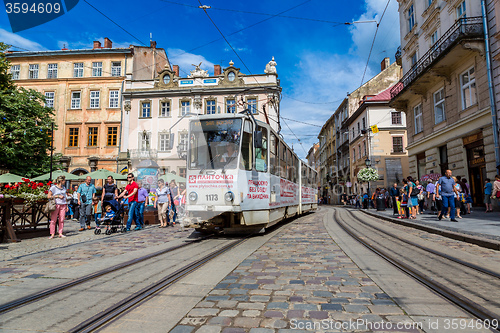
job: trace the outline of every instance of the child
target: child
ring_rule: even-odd
[[[403,189],[401,189],[401,194],[400,199],[401,197],[401,203],[400,205],[401,209],[400,214],[401,218],[408,218],[409,214],[408,207],[407,208],[408,201],[408,197],[405,190]]]
[[[110,221],[114,218],[115,214],[115,213],[110,205],[107,205],[105,208],[105,213],[104,217],[100,219],[101,222],[106,221]]]
[[[102,208],[100,199],[97,197],[93,199],[92,206],[94,217],[95,222],[96,224],[96,228],[99,228],[99,221],[101,218]]]

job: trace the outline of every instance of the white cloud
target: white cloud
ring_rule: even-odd
[[[198,65],[201,61],[201,69],[208,70],[209,74],[212,75],[214,68],[214,63],[210,62],[203,56],[187,52],[183,50],[179,49],[171,48],[167,48],[167,55],[171,64],[174,65],[179,65],[180,69],[180,76],[187,76],[193,68],[192,64]]]
[[[370,65],[379,64],[384,57],[390,57],[393,62],[396,48],[400,45],[400,35],[398,6],[398,2],[394,0],[390,0],[389,4],[380,25],[370,59]],[[351,53],[356,55],[363,59],[368,59],[369,52],[372,44],[376,28],[376,23],[359,23],[351,25],[350,30],[352,37],[353,44],[350,50]],[[354,21],[369,21],[374,20],[379,22],[388,0],[366,0],[365,5],[365,12],[358,18]],[[367,77],[365,75],[365,82]]]
[[[31,51],[37,51],[48,50],[38,43],[32,41],[18,35],[5,30],[0,27],[0,41],[4,42],[4,43],[20,49],[22,51],[26,50]]]
[[[305,158],[305,152],[316,142],[321,127],[335,111],[348,93],[353,91],[359,87],[364,68],[364,60],[348,55],[342,55],[313,52],[302,55],[294,77],[284,79],[291,82],[290,86],[292,87],[290,91],[283,91],[283,98],[281,104],[281,116],[319,126],[313,126],[285,119],[281,125],[287,142],[294,143],[294,150],[301,158]],[[368,69],[365,77],[370,78],[376,74]],[[292,132],[301,140],[304,150],[300,146]]]

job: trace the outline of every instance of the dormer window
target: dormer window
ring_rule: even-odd
[[[166,84],[170,83],[171,79],[169,75],[164,75],[163,78],[163,83]]]
[[[233,82],[235,80],[236,76],[234,72],[229,72],[227,78],[228,76],[228,80],[231,82]]]

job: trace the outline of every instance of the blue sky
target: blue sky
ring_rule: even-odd
[[[379,20],[387,4],[387,0],[352,0],[347,2],[328,0],[273,0],[249,1],[201,0],[202,4],[212,6],[208,13],[244,62],[240,61],[199,6],[198,0],[147,0],[143,1],[121,0],[81,0],[76,7],[64,15],[48,23],[13,34],[5,11],[0,11],[0,41],[28,50],[49,50],[63,48],[92,48],[92,41],[109,37],[115,47],[126,47],[131,44],[149,44],[150,32],[158,46],[166,50],[171,63],[180,65],[181,76],[187,75],[195,63],[203,62],[202,67],[212,73],[214,63],[227,67],[230,60],[246,74],[260,74],[274,55],[283,92],[281,111],[283,117],[318,125],[312,126],[288,120],[282,123],[283,133],[287,142],[292,145],[300,157],[305,157],[305,153],[317,139],[320,128],[347,94],[359,87],[376,28],[376,23],[343,24],[347,22]],[[393,62],[396,49],[400,44],[397,0],[390,0],[385,14],[380,24],[364,82],[380,72],[380,61],[387,56]],[[88,4],[89,3],[126,30],[120,28]]]

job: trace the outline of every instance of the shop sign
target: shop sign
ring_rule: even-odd
[[[469,144],[480,140],[483,139],[483,135],[482,132],[477,132],[479,133],[476,133],[467,137],[464,137],[463,139],[463,143],[464,145],[468,145]]]
[[[486,163],[485,162],[485,158],[484,156],[482,157],[476,158],[470,161],[470,166],[474,166],[482,164]]]

